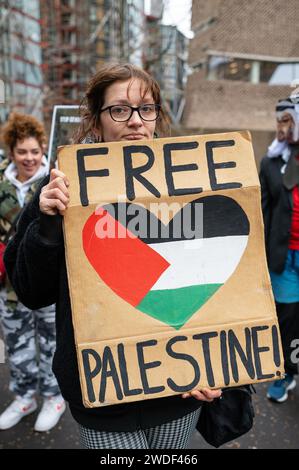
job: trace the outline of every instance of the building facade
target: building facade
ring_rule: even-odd
[[[47,0],[0,0],[0,78],[5,84],[5,104],[0,104],[0,118],[3,122],[12,109],[33,114],[44,120],[48,131],[51,123],[53,107],[57,105],[79,105],[89,79],[104,62],[129,62],[143,67],[155,76],[161,86],[163,99],[174,126],[179,124],[184,106],[184,90],[186,82],[186,70],[188,46],[188,39],[174,26],[168,26],[161,24],[163,12],[163,1],[152,0],[149,14],[145,15],[145,0]]]
[[[174,127],[179,126],[185,101],[184,94],[187,78],[188,40],[175,26],[161,24],[162,11],[160,10],[161,16],[154,16],[154,14],[147,15],[147,40],[145,44],[144,51],[143,65],[146,70],[154,75],[161,87],[162,97]]]
[[[190,41],[189,56],[189,63],[193,71],[188,80],[186,98],[186,105],[183,121],[185,127],[195,132],[215,132],[229,130],[248,129],[252,132],[257,161],[259,160],[272,139],[275,129],[275,106],[278,99],[288,96],[292,91],[291,85],[293,80],[299,76],[299,37],[297,31],[299,17],[298,0],[291,0],[284,4],[277,0],[253,0],[249,2],[242,0],[208,0],[194,0],[192,8],[192,27],[195,37]]]
[[[33,114],[38,118],[42,118],[42,93],[43,87],[40,19],[39,0],[5,0],[0,0],[0,78],[4,84],[4,103],[0,104],[0,124],[6,120],[8,115],[11,111]]]
[[[41,16],[42,20],[41,26],[42,42],[42,63],[44,83],[43,109],[46,122],[51,118],[52,109],[55,104],[65,105],[78,104],[81,96],[86,85],[86,77],[88,74],[91,61],[91,55],[89,51],[94,49],[89,48],[88,42],[90,27],[89,17],[92,10],[88,9],[83,3],[75,0],[51,0],[46,2],[40,1]]]
[[[95,68],[105,62],[115,62],[126,61],[134,63],[138,65],[142,65],[142,52],[144,37],[145,14],[144,13],[144,0],[100,0],[91,2],[92,6],[90,13],[90,34],[91,44],[95,44],[95,51],[93,63]]]
[[[159,79],[163,92],[164,98],[169,105],[173,124],[179,125],[185,101],[184,95],[187,78],[187,70],[186,68],[188,56],[188,39],[178,30],[176,26],[161,25],[162,41],[162,48],[161,46],[162,55],[158,71],[159,75],[158,79]]]
[[[144,0],[86,0],[82,2],[78,0],[50,0],[46,2],[40,1],[42,21],[43,55],[43,69],[46,92],[44,96],[44,105],[45,119],[49,114],[55,104],[79,104],[83,96],[88,81],[102,63],[126,61],[142,66],[142,53],[144,29]]]

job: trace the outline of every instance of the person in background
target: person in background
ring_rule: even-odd
[[[299,339],[299,112],[298,105],[289,98],[279,101],[276,107],[277,127],[277,136],[268,149],[267,155],[262,159],[260,170],[260,177],[262,196],[262,205],[265,229],[265,238],[268,264],[276,306],[285,361],[285,377],[274,382],[268,389],[267,396],[270,400],[281,403],[287,400],[289,392],[296,387],[296,381],[294,377],[298,372],[298,367],[292,356],[294,345],[293,340]]]
[[[82,401],[76,352],[65,258],[65,251],[62,228],[62,215],[69,203],[69,183],[65,174],[54,168],[49,178],[44,180],[42,188],[35,196],[19,221],[17,233],[9,244],[5,254],[5,261],[10,277],[17,292],[24,303],[32,308],[38,308],[55,302],[57,307],[57,347],[54,359],[53,368],[64,397],[69,403],[72,415],[79,424],[81,440],[84,447],[102,449],[162,449],[185,448],[196,426],[202,401],[210,401],[221,395],[221,390],[193,390],[186,394],[94,408],[85,408]],[[102,66],[89,83],[84,102],[82,122],[76,141],[77,143],[88,142],[140,141],[154,138],[154,133],[163,131],[166,127],[166,120],[161,103],[160,89],[158,84],[148,73],[131,64],[111,64]]]
[[[43,396],[43,404],[34,426],[35,431],[47,431],[56,425],[65,409],[65,403],[62,397],[55,377],[52,371],[52,361],[55,348],[55,306],[51,305],[33,309],[26,308],[19,300],[6,275],[1,291],[0,304],[0,321],[5,340],[10,369],[10,389],[15,395],[14,400],[0,416],[0,430],[8,429],[14,426],[24,417],[37,410],[36,392]],[[9,161],[3,161],[0,170],[0,241],[6,241],[7,235],[12,234],[21,210],[31,199],[38,185],[48,172],[47,160],[43,154],[46,140],[43,125],[32,116],[12,113],[2,131],[1,139],[8,148]],[[32,285],[33,290],[39,287]]]

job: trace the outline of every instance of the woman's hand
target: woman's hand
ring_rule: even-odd
[[[69,190],[68,192],[69,183],[64,173],[56,169],[52,169],[50,175],[50,180],[48,184],[42,188],[40,196],[40,200],[39,205],[41,212],[48,215],[55,215],[59,213],[62,215],[66,208],[69,202]]]
[[[194,390],[190,392],[182,394],[182,398],[194,397],[198,400],[209,402],[212,402],[215,398],[219,398],[222,394],[222,390],[213,390],[206,388],[204,388],[200,390]]]

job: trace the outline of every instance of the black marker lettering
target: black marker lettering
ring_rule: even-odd
[[[126,360],[124,352],[124,346],[121,342],[121,344],[118,344],[118,351],[119,365],[121,377],[122,378],[123,390],[125,396],[132,396],[137,395],[142,393],[142,389],[141,388],[137,389],[131,389],[130,391],[129,384],[128,374]]]
[[[223,374],[224,382],[226,386],[229,385],[230,381],[229,367],[228,360],[227,341],[226,336],[227,338],[226,331],[222,330],[220,334],[221,355],[222,370]]]
[[[123,149],[124,157],[124,161],[126,180],[126,190],[128,199],[132,201],[135,199],[134,178],[142,184],[148,191],[152,193],[155,197],[160,198],[161,196],[160,192],[143,176],[141,174],[148,170],[153,166],[155,158],[152,150],[150,147],[143,145],[133,145],[129,146],[125,146]],[[148,162],[140,167],[133,168],[132,155],[134,153],[141,153],[145,154],[148,158]]]
[[[102,363],[102,370],[100,386],[99,400],[101,403],[105,402],[105,396],[107,381],[107,377],[111,377],[113,381],[116,393],[118,400],[123,400],[123,395],[121,389],[120,382],[118,376],[116,367],[112,352],[110,347],[106,346],[104,349]],[[108,365],[111,368],[108,371]]]
[[[163,386],[149,387],[148,381],[146,373],[146,370],[157,367],[161,365],[161,361],[156,361],[148,363],[145,363],[144,354],[143,348],[157,345],[157,340],[150,340],[142,342],[136,344],[138,360],[139,364],[140,372],[143,388],[144,394],[158,393],[164,390],[166,388]]]
[[[83,362],[84,372],[86,383],[87,388],[88,398],[90,402],[95,402],[96,400],[92,382],[92,379],[100,372],[101,368],[101,359],[98,353],[92,349],[86,349],[82,350],[82,358]],[[93,357],[95,361],[95,366],[93,370],[91,370],[90,362],[89,360],[89,356]]]
[[[272,335],[273,353],[273,357],[275,365],[276,365],[278,368],[281,364],[280,352],[279,347],[278,330],[275,324],[272,327]]]
[[[242,187],[242,184],[238,182],[233,182],[221,184],[217,183],[216,173],[215,170],[217,169],[232,168],[236,167],[236,163],[231,161],[232,162],[215,163],[213,159],[213,148],[218,148],[222,147],[235,146],[235,140],[228,140],[226,141],[212,141],[206,142],[206,151],[208,166],[209,175],[211,188],[213,191],[223,189],[239,188]]]
[[[245,329],[246,354],[244,351],[240,343],[233,330],[228,330],[228,342],[229,346],[230,358],[231,365],[233,378],[236,383],[239,381],[239,374],[237,361],[236,356],[236,352],[237,352],[250,378],[252,379],[255,377],[255,373],[252,354],[251,343],[251,336],[249,327]]]
[[[183,353],[179,353],[172,350],[172,345],[179,341],[185,341],[189,339],[185,336],[179,336],[172,338],[167,342],[166,347],[166,351],[170,357],[175,359],[184,360],[190,363],[194,370],[194,377],[193,381],[189,384],[181,386],[176,384],[171,378],[167,378],[167,383],[170,389],[176,392],[184,392],[189,391],[195,387],[198,383],[200,379],[200,371],[199,366],[196,360],[191,356],[187,354]]]
[[[266,330],[270,327],[266,326],[258,326],[252,328],[252,341],[255,360],[256,372],[257,379],[261,379],[272,378],[276,375],[274,374],[268,374],[264,375],[261,366],[260,353],[264,352],[269,351],[269,347],[259,347],[258,340],[258,332],[261,331]]]
[[[196,194],[202,192],[202,187],[192,188],[181,188],[177,189],[174,187],[173,174],[175,172],[182,172],[198,170],[198,165],[194,163],[182,165],[172,165],[171,152],[181,150],[179,151],[194,149],[198,147],[198,142],[182,142],[178,143],[172,143],[163,145],[164,154],[165,170],[165,174],[168,191],[169,196],[181,195],[192,194]]]
[[[193,336],[193,339],[200,340],[202,340],[202,347],[204,355],[205,365],[207,378],[209,386],[213,387],[215,384],[214,376],[211,362],[210,353],[210,339],[218,336],[218,332],[209,332],[211,333],[207,333],[197,334]]]
[[[106,155],[108,154],[108,150],[107,146],[102,148],[91,148],[81,149],[77,151],[77,164],[79,181],[80,191],[80,198],[82,206],[88,206],[89,202],[87,192],[87,177],[100,177],[109,176],[109,169],[95,170],[86,170],[84,156]]]

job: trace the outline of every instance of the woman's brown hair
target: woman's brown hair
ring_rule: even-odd
[[[32,116],[24,114],[18,113],[11,113],[6,124],[3,127],[1,131],[1,139],[4,143],[10,150],[12,152],[18,141],[22,141],[25,139],[32,137],[36,139],[42,149],[46,142],[46,136],[44,126],[37,119]]]
[[[116,81],[124,81],[136,78],[141,80],[145,84],[144,97],[148,91],[152,94],[155,104],[161,105],[161,97],[160,88],[156,80],[144,70],[132,64],[106,64],[100,68],[96,74],[91,79],[88,84],[86,92],[80,106],[81,122],[78,130],[74,137],[74,143],[82,143],[87,137],[94,141],[98,141],[99,137],[96,131],[99,127],[99,111],[102,107],[104,102],[105,94],[106,89]],[[169,121],[162,107],[161,107],[156,130],[161,136],[165,135],[169,135]]]

